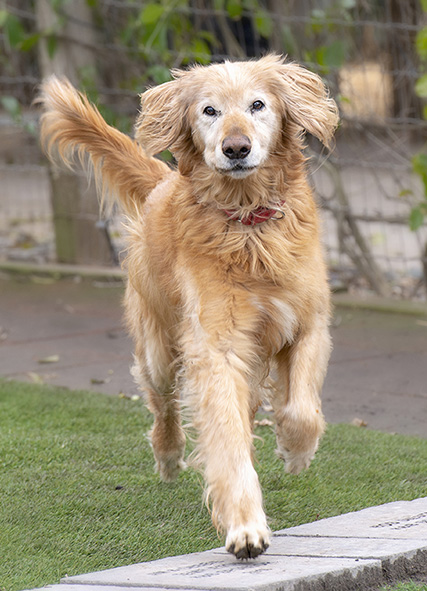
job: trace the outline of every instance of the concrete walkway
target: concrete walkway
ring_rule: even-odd
[[[127,591],[131,590],[152,591],[180,590],[193,591],[227,590],[231,591],[346,591],[376,589],[390,582],[414,577],[422,580],[427,574],[427,497],[409,502],[396,502],[279,531],[274,534],[272,543],[267,553],[252,561],[238,561],[222,548],[205,552],[175,557],[66,578],[58,585],[47,587],[51,591]]]

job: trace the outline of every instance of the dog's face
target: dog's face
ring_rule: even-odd
[[[142,110],[136,126],[136,138],[150,155],[169,148],[174,152],[178,160],[185,159],[187,163],[196,162],[201,158],[210,169],[222,175],[238,179],[246,177],[264,166],[272,154],[280,151],[280,142],[290,135],[297,136],[303,127],[328,146],[338,121],[337,109],[333,100],[329,98],[322,81],[318,76],[295,64],[287,64],[278,56],[268,56],[256,61],[217,64],[206,67],[197,66],[187,71],[174,71],[175,80],[152,89],[142,95]]]
[[[205,162],[212,170],[234,178],[242,178],[254,172],[265,163],[278,139],[281,129],[281,119],[278,101],[265,85],[258,83],[248,85],[242,74],[241,64],[226,64],[220,68],[217,84],[204,86],[189,110],[189,120],[192,133],[192,140],[198,150],[203,156]]]

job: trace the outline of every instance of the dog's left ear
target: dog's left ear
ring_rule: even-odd
[[[169,148],[173,151],[174,147],[184,134],[185,123],[186,117],[182,103],[180,88],[180,80],[174,80],[150,89],[141,95],[141,112],[137,120],[135,128],[135,138],[150,156],[157,154]]]
[[[337,106],[334,100],[329,97],[327,89],[319,76],[304,68],[294,63],[282,63],[277,65],[277,71],[280,78],[279,95],[283,105],[285,117],[290,119],[320,140],[326,147],[330,148],[333,135],[339,121],[339,115]]]

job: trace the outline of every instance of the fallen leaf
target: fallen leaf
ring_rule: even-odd
[[[106,379],[92,378],[91,377],[90,383],[94,385],[98,385],[106,383],[107,381]]]
[[[256,420],[254,421],[254,425],[255,427],[262,426],[272,426],[274,425],[273,421],[272,421],[268,419],[262,419],[260,420]]]
[[[352,425],[359,427],[367,427],[367,422],[366,422],[362,419],[355,417],[351,422]]]
[[[44,384],[44,380],[42,376],[41,376],[35,372],[30,371],[28,372],[27,373],[28,377],[30,378],[33,383],[38,384]]]
[[[30,278],[31,282],[42,285],[49,285],[53,284],[57,282],[57,280],[55,277],[43,276],[32,275]]]
[[[59,355],[53,355],[43,358],[39,359],[38,362],[38,363],[43,364],[55,363],[59,361]]]

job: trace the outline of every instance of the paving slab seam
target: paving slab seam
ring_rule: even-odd
[[[365,536],[361,535],[357,536],[335,535],[311,534],[313,535],[297,534],[281,534],[277,536],[273,534],[273,539],[288,538],[296,538],[319,539],[340,539],[347,540],[345,539],[359,540],[374,539],[370,536]],[[398,541],[402,539],[398,537],[393,537],[387,536],[386,540],[394,540]],[[380,535],[375,539],[383,539]],[[425,540],[422,537],[421,540]]]

